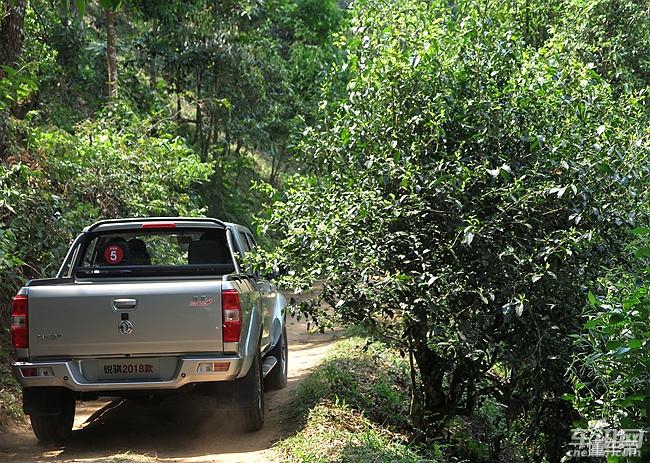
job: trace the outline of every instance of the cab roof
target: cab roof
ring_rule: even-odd
[[[195,217],[149,217],[145,218],[130,218],[101,220],[85,228],[82,232],[87,233],[93,232],[144,228],[147,229],[168,229],[188,227],[197,228],[213,228],[242,227],[238,225],[224,222],[215,218]]]

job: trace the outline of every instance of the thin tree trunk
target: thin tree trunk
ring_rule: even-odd
[[[202,142],[203,120],[203,115],[202,108],[203,104],[202,99],[202,82],[203,70],[200,66],[197,69],[197,80],[196,85],[197,89],[196,96],[196,111],[195,138],[194,143],[200,148]]]
[[[525,11],[525,34],[524,32],[525,38],[525,40],[529,45],[531,42],[529,27],[529,5],[528,0],[526,0],[524,5]]]
[[[0,7],[0,65],[16,67],[21,52],[23,37],[23,26],[25,10],[25,0],[16,0],[13,6],[6,4]],[[4,76],[4,71],[0,70],[0,78]]]
[[[117,63],[115,39],[115,26],[114,17],[115,13],[111,9],[106,9],[105,13],[107,36],[107,56],[108,78],[108,96],[109,100],[117,98],[118,94],[118,76]]]
[[[269,182],[271,185],[275,185],[276,175],[277,177],[277,172],[279,164],[279,155],[280,157],[279,149],[275,148],[274,150],[273,148],[272,162],[272,166],[269,178]]]
[[[23,37],[23,28],[25,9],[25,0],[16,0],[12,7],[5,1],[0,7],[0,65],[16,67],[22,47]],[[5,130],[7,123],[7,113],[0,111],[0,159],[4,159],[7,154],[7,143],[5,139]],[[5,72],[0,67],[0,80],[5,76]]]
[[[212,102],[210,107],[211,111],[210,121],[208,131],[208,140],[207,147],[208,149],[213,145],[217,143],[219,134],[217,128],[217,124],[219,120],[217,112],[218,110],[218,103],[215,102],[217,98],[218,90],[218,78],[215,69],[215,73],[213,77],[212,88]]]
[[[204,143],[202,147],[202,156],[201,156],[204,161],[208,160],[208,156],[209,148],[213,145],[214,130],[215,118],[214,109],[212,106],[211,109],[210,116],[205,139]]]
[[[176,79],[175,87],[176,91],[176,119],[178,123],[180,123],[182,119],[182,115],[181,114],[182,110],[182,106],[180,92],[178,81],[178,79]]]

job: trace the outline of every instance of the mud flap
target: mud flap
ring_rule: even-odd
[[[255,397],[250,392],[255,385],[255,376],[252,367],[249,372],[245,377],[232,381],[227,381],[214,383],[215,392],[214,393],[217,408],[224,410],[238,410],[244,408],[249,408],[255,406]]]
[[[60,387],[29,387],[23,389],[23,410],[26,415],[59,415],[63,413],[65,409],[65,405],[71,401],[75,401],[74,392],[66,388]]]

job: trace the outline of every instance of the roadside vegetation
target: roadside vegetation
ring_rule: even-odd
[[[408,368],[399,353],[378,342],[369,343],[365,337],[352,337],[336,342],[325,362],[312,373],[299,387],[289,409],[287,423],[293,423],[295,434],[277,444],[276,449],[282,461],[307,462],[341,461],[416,462],[422,459],[419,449],[408,444],[412,439],[408,422]]]
[[[262,273],[283,271],[282,285],[303,290],[324,281],[319,297],[293,308],[323,330],[334,323],[363,328],[361,337],[341,342],[332,358],[301,387],[296,406],[297,433],[277,446],[282,457],[299,461],[415,460],[558,462],[564,457],[573,427],[647,428],[650,405],[650,307],[648,301],[650,260],[650,7],[642,0],[393,1],[373,0],[203,0],[154,2],[139,0],[12,0],[0,2],[0,425],[20,417],[18,390],[9,373],[8,301],[27,279],[54,275],[73,234],[97,219],[138,215],[210,215],[256,227],[266,249],[252,259]]]
[[[374,338],[387,342],[409,357],[412,376],[410,419],[420,441],[432,446],[453,430],[459,420],[474,420],[486,402],[504,414],[491,433],[502,448],[516,434],[525,461],[559,461],[568,449],[572,427],[644,429],[648,426],[650,328],[647,301],[650,174],[649,50],[630,41],[649,42],[650,9],[638,2],[580,1],[536,2],[359,1],[351,8],[349,29],[334,41],[344,58],[327,78],[316,123],[304,130],[300,145],[306,169],[286,180],[282,192],[267,185],[268,207],[261,216],[263,230],[280,233],[274,249],[257,257],[259,266],[292,269],[284,280],[287,285],[308,288],[317,280],[326,280],[319,300],[298,307],[302,314],[325,326],[333,320],[320,302],[334,307],[334,320],[363,325]]]
[[[287,412],[291,435],[275,445],[280,461],[305,462],[323,462],[327,461],[346,462],[368,461],[379,462],[466,462],[525,462],[526,446],[520,444],[521,430],[505,428],[505,409],[491,399],[478,404],[476,416],[455,418],[449,425],[446,433],[434,442],[423,445],[409,418],[411,378],[408,360],[396,348],[379,341],[370,341],[365,330],[353,327],[351,336],[336,342],[326,360],[300,385]]]

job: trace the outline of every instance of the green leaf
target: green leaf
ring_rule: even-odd
[[[650,228],[642,227],[638,227],[632,230],[631,229],[631,233],[638,235],[645,235],[650,234]]]
[[[597,301],[597,300],[593,293],[589,290],[587,295],[589,303],[592,305],[596,305]]]
[[[621,341],[610,341],[606,344],[606,348],[608,351],[612,351],[620,348],[623,344]]]
[[[122,1],[120,0],[99,0],[100,5],[105,9],[108,10],[116,11],[120,8]]]
[[[610,324],[614,324],[619,323],[625,319],[624,315],[620,313],[612,313],[609,318],[609,322]]]
[[[642,247],[635,252],[635,256],[640,258],[645,257],[650,257],[650,247]]]
[[[345,128],[341,131],[340,138],[344,145],[345,145],[349,142],[350,138],[350,132],[348,128]]]
[[[632,349],[637,349],[641,347],[643,343],[642,340],[638,339],[632,339],[628,341],[627,345]]]
[[[80,16],[84,16],[87,4],[87,0],[75,0],[75,4],[80,14]]]

